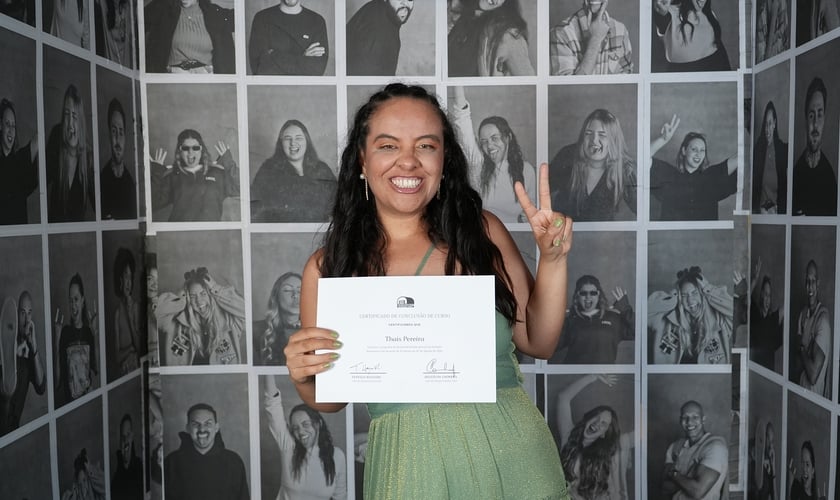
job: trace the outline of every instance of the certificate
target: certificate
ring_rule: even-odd
[[[378,402],[382,403],[441,402],[495,402],[496,388],[495,365],[495,285],[494,276],[400,276],[393,277],[321,278],[318,285],[317,326],[338,331],[343,345],[337,352],[341,355],[329,370],[316,375],[316,402]]]

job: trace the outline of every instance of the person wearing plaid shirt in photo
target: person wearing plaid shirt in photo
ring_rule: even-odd
[[[609,0],[585,0],[582,8],[553,28],[550,33],[550,63],[551,75],[589,74],[616,74],[633,72],[632,49],[629,34],[624,24],[609,16],[606,10]]]

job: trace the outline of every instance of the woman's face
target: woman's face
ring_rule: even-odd
[[[318,442],[319,432],[319,427],[317,423],[312,421],[308,413],[304,411],[297,411],[290,416],[290,429],[292,436],[307,449],[311,449]]]
[[[280,287],[279,300],[279,304],[281,311],[298,316],[300,312],[301,279],[296,276],[289,276]]]
[[[306,138],[301,128],[295,125],[291,125],[282,131],[282,142],[283,152],[289,160],[295,162],[302,161],[307,149],[307,145]]]
[[[591,120],[587,125],[584,131],[584,156],[590,162],[602,162],[607,158],[608,152],[607,144],[608,140],[608,134],[605,125],[599,120]]]
[[[183,141],[179,147],[179,152],[182,163],[187,170],[193,170],[199,168],[201,164],[202,151],[202,147],[199,141],[194,138],[188,137]]]
[[[772,111],[768,110],[765,115],[764,122],[765,134],[765,138],[768,143],[772,143],[774,135],[776,124],[776,119],[775,121]]]
[[[133,284],[133,274],[130,267],[126,265],[123,270],[120,276],[120,290],[123,296],[127,297],[131,296]]]
[[[67,97],[64,101],[62,125],[63,137],[65,145],[74,148],[78,146],[79,136],[79,119],[77,107],[71,97]]]
[[[487,124],[479,129],[479,142],[482,152],[490,158],[494,165],[499,165],[507,157],[509,138],[501,133],[496,125],[492,124]]]
[[[802,478],[804,483],[809,484],[814,474],[815,469],[813,459],[808,449],[803,447],[801,451]]]
[[[483,12],[491,11],[496,9],[502,6],[505,2],[505,0],[478,0],[478,9]]]
[[[683,152],[685,159],[685,169],[691,174],[701,167],[706,157],[706,144],[704,140],[700,138],[695,138],[690,140],[688,144],[684,147]]]
[[[683,307],[689,314],[692,317],[696,319],[699,318],[703,310],[703,299],[700,291],[692,282],[684,282],[680,288],[680,300]]]
[[[442,179],[444,145],[442,121],[431,104],[423,100],[407,97],[398,97],[382,103],[370,118],[364,148],[360,155],[363,170],[371,191],[374,195],[379,217],[392,216],[403,217],[423,214],[426,206],[437,193]]]
[[[197,283],[191,283],[188,289],[188,295],[191,306],[194,312],[198,314],[202,318],[207,320],[210,316],[210,297],[205,287]]]
[[[587,446],[598,439],[603,437],[612,423],[612,416],[610,412],[606,410],[604,410],[591,418],[586,423],[583,434],[583,441],[585,446]]]
[[[158,293],[158,272],[156,268],[151,268],[147,273],[146,277],[147,287],[147,297],[152,298],[157,297]]]
[[[74,283],[69,288],[69,295],[70,313],[72,321],[75,326],[79,326],[82,322],[82,313],[85,301],[85,300],[78,285]]]
[[[575,300],[576,299],[579,310],[585,313],[589,313],[595,311],[598,306],[600,292],[594,284],[588,283],[582,285],[580,289],[577,292]]]
[[[0,140],[2,144],[4,152],[8,153],[13,147],[16,135],[16,118],[14,113],[11,108],[7,108],[3,113],[3,115],[0,119]]]

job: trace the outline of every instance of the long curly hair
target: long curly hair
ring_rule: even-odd
[[[307,414],[312,422],[318,427],[318,436],[319,456],[326,480],[327,485],[332,485],[335,479],[336,469],[334,458],[334,446],[331,434],[323,417],[319,412],[311,408],[305,404],[299,404],[292,409],[289,415],[290,422],[293,415],[298,412],[303,412]],[[307,459],[307,448],[295,437],[295,443],[292,458],[292,474],[295,480],[300,480],[300,476]]]
[[[496,127],[503,138],[507,138],[507,150],[508,174],[510,178],[512,190],[516,181],[524,183],[524,177],[523,173],[524,165],[521,148],[515,135],[506,119],[499,116],[491,116],[484,119],[480,124],[478,130],[488,125],[492,125]],[[487,195],[498,172],[496,167],[489,155],[482,150],[483,161],[480,176],[480,191],[483,196]]]
[[[341,159],[336,196],[332,211],[332,220],[325,236],[320,271],[323,277],[385,276],[386,263],[384,256],[388,241],[383,227],[378,219],[374,192],[370,193],[371,201],[366,200],[364,187],[360,175],[362,171],[361,156],[370,128],[370,120],[384,103],[397,98],[415,99],[426,103],[434,109],[441,121],[443,132],[443,174],[440,190],[442,196],[433,198],[424,209],[423,220],[427,227],[427,234],[432,243],[446,245],[448,250],[445,266],[445,275],[453,275],[459,266],[462,275],[495,275],[496,308],[513,324],[516,317],[516,301],[510,286],[511,282],[504,265],[500,251],[490,239],[484,221],[480,194],[469,185],[467,160],[458,143],[455,131],[435,97],[419,86],[392,83],[375,93],[356,112]]]
[[[273,155],[270,159],[279,164],[284,164],[289,161],[283,149],[283,134],[290,126],[295,126],[301,129],[305,138],[306,144],[303,161],[303,167],[304,175],[307,175],[308,171],[316,167],[320,162],[315,146],[312,142],[310,134],[306,126],[298,120],[294,119],[290,119],[283,124],[278,134]]]
[[[65,106],[69,102],[73,107],[76,114],[76,129],[77,143],[73,150],[68,152],[77,159],[75,171],[79,178],[82,194],[81,198],[85,203],[93,196],[87,191],[93,188],[93,169],[92,160],[89,156],[87,140],[87,130],[85,110],[81,94],[75,86],[70,83],[65,92],[63,102]],[[69,167],[66,163],[66,154],[59,154],[58,200],[63,212],[67,212],[67,206],[72,180],[68,178],[69,174]],[[66,114],[62,112],[61,129],[62,138],[60,143],[62,152],[72,147],[64,142],[64,130],[68,126],[64,121],[68,119]]]
[[[685,136],[678,151],[676,161],[679,172],[684,173],[687,171],[685,167],[686,161],[688,156],[685,151],[692,140],[699,139],[707,146],[707,150],[704,156],[704,158],[698,170],[702,172],[710,166],[708,150],[708,142],[704,134],[697,132],[688,132]]]
[[[679,12],[678,16],[680,23],[679,29],[681,37],[684,43],[688,44],[693,37],[695,26],[690,20],[691,13],[696,13],[693,0],[683,0],[678,4]],[[706,16],[713,29],[715,44],[718,48],[722,43],[721,26],[712,9],[712,0],[707,0],[702,9],[702,13]]]
[[[620,431],[617,414],[612,407],[605,405],[599,405],[587,411],[571,430],[567,442],[563,445],[560,455],[566,479],[571,482],[577,481],[577,491],[585,498],[594,498],[608,491],[613,456],[618,452],[620,444]],[[611,415],[611,421],[610,425],[603,435],[587,446],[583,444],[585,428],[591,420],[605,411]],[[576,462],[578,474],[575,474]]]
[[[491,11],[485,12],[480,16],[482,24],[479,46],[479,54],[486,55],[483,64],[485,68],[492,68],[503,36],[508,32],[516,38],[523,37],[527,42],[528,36],[527,24],[522,15],[518,0],[506,0],[501,6]],[[479,61],[479,68],[483,63]]]
[[[213,345],[222,324],[222,319],[218,317],[218,307],[215,299],[208,286],[209,272],[204,266],[184,273],[184,292],[187,304],[185,317],[189,325],[192,345],[205,357],[209,357],[208,347]],[[204,321],[195,310],[191,300],[189,290],[192,285],[199,285],[207,292],[210,311],[210,317],[209,321]],[[205,341],[202,337],[203,333],[207,333],[209,338]]]
[[[702,273],[702,269],[698,266],[692,266],[677,272],[677,278],[676,287],[679,294],[679,302],[677,307],[678,317],[682,326],[680,342],[686,349],[692,357],[697,357],[701,346],[705,344],[705,339],[710,329],[714,328],[714,319],[704,287],[705,280]],[[696,325],[698,335],[696,340],[692,340],[691,335],[692,330],[690,326],[693,322],[683,303],[682,288],[686,283],[694,286],[701,298],[703,305],[702,315]]]

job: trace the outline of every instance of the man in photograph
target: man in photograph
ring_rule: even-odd
[[[125,151],[125,143],[126,133],[124,109],[119,100],[115,98],[108,103],[108,121],[111,156],[100,172],[101,209],[102,219],[130,219],[135,217],[136,211],[136,190],[134,181],[130,172],[131,168],[126,162]]]
[[[326,68],[329,52],[329,46],[325,20],[322,16],[303,6],[301,0],[282,0],[280,4],[257,12],[253,20],[248,48],[252,75],[323,75]]]
[[[796,326],[796,336],[791,344],[791,356],[801,368],[798,382],[801,386],[827,398],[831,399],[831,388],[828,379],[831,375],[831,344],[832,332],[830,312],[828,308],[819,301],[819,283],[818,268],[815,260],[811,260],[806,264],[805,289],[807,302],[799,314]]]
[[[366,75],[389,76],[395,75],[401,46],[400,29],[409,18],[414,6],[414,0],[370,0],[357,11],[348,22],[346,28],[347,56],[347,75]]]
[[[32,298],[29,292],[25,290],[20,294],[17,304],[17,327],[16,332],[1,330],[2,340],[0,365],[0,437],[18,428],[28,394],[30,383],[38,395],[43,395],[46,387],[46,382],[43,358],[39,351],[35,333]],[[13,306],[14,300],[8,299],[5,305]]]
[[[208,404],[198,403],[189,408],[187,412],[186,432],[179,433],[181,443],[179,448],[168,455],[164,462],[164,475],[165,495],[166,499],[187,500],[201,500],[211,498],[217,500],[249,500],[249,493],[246,470],[240,455],[226,448],[219,433],[220,427],[215,409]]]
[[[111,498],[126,500],[143,500],[143,466],[140,458],[136,452],[133,439],[133,424],[130,414],[125,414],[122,418],[120,424],[120,435],[119,448],[116,453],[117,459],[117,466],[111,481]]]
[[[794,165],[793,176],[792,215],[821,216],[836,216],[837,190],[837,182],[832,165],[822,149],[827,101],[827,89],[821,78],[814,77],[807,88],[805,100],[806,148]]]
[[[705,428],[705,417],[702,406],[694,400],[684,403],[680,410],[680,424],[685,436],[670,444],[666,453],[662,487],[662,498],[677,500],[690,499],[719,500],[726,485],[728,466],[728,448],[726,442],[722,437],[711,434]]]
[[[583,0],[582,7],[550,30],[550,62],[552,75],[591,74],[610,74],[631,73],[633,69],[631,40],[624,24],[610,16],[607,12],[608,0]]]

